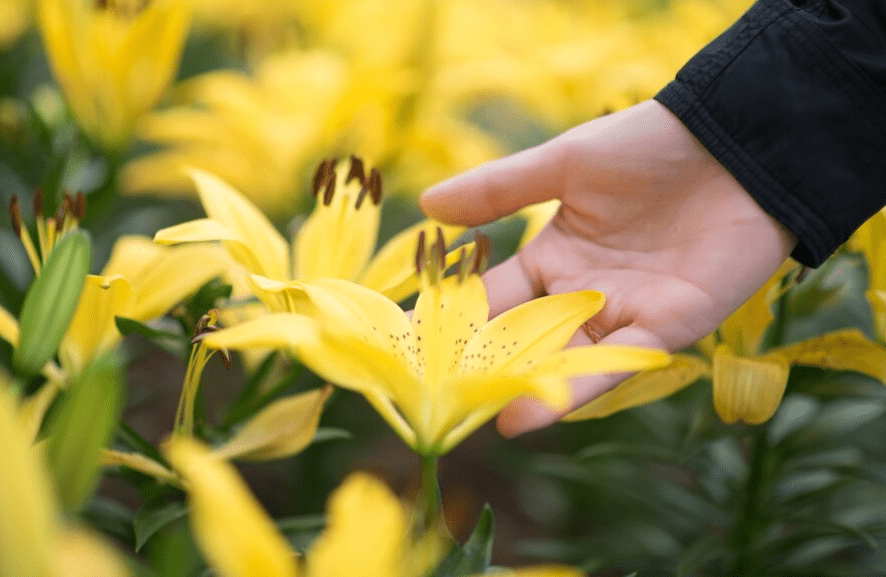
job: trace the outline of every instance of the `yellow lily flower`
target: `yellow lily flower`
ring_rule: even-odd
[[[797,264],[788,260],[753,297],[722,323],[716,332],[697,344],[710,360],[710,365],[690,355],[679,355],[672,366],[634,376],[623,384],[567,416],[566,420],[602,417],[616,411],[664,398],[708,374],[712,377],[714,405],[719,417],[726,423],[760,424],[771,418],[779,406],[787,384],[791,364],[860,372],[886,383],[886,348],[869,340],[857,329],[842,329],[801,341],[764,349],[764,336],[775,318],[771,308],[787,289],[781,285]]]
[[[380,173],[374,168],[367,176],[360,158],[352,157],[345,172],[335,161],[324,161],[317,170],[313,182],[313,191],[317,199],[316,208],[295,234],[291,246],[260,211],[240,193],[219,178],[198,170],[190,171],[209,218],[188,222],[161,230],[155,236],[155,242],[162,244],[190,242],[221,241],[232,257],[251,273],[251,289],[273,311],[293,311],[289,290],[297,280],[336,278],[357,282],[399,301],[416,292],[417,283],[412,271],[410,256],[417,234],[439,226],[428,220],[418,223],[395,236],[372,257],[379,229],[382,188]],[[463,227],[442,227],[448,241],[462,234]]]
[[[210,565],[223,577],[338,577],[344,575],[359,575],[367,577],[417,577],[427,572],[428,562],[423,552],[409,538],[409,514],[383,483],[364,473],[352,474],[330,497],[327,528],[303,559],[293,551],[232,467],[194,440],[179,437],[171,440],[165,449],[170,461],[185,480],[190,501],[190,519],[197,542]],[[579,577],[579,572],[553,568],[514,572],[515,577]]]
[[[520,395],[532,395],[555,408],[564,408],[570,402],[570,377],[588,373],[638,370],[665,365],[670,357],[662,351],[619,346],[591,346],[561,350],[583,322],[602,308],[605,299],[601,293],[590,291],[553,295],[531,301],[489,320],[485,288],[479,276],[488,245],[479,241],[469,258],[462,251],[458,274],[443,279],[446,262],[442,237],[426,253],[421,235],[418,262],[423,287],[410,318],[397,304],[375,291],[347,281],[328,279],[295,283],[302,294],[303,307],[311,316],[277,313],[210,334],[204,341],[209,347],[237,349],[260,347],[287,348],[319,375],[333,383],[362,393],[406,442],[421,455],[442,455]]]
[[[102,577],[122,577],[129,574],[110,546],[83,529],[63,526],[60,510],[39,448],[32,445],[33,435],[19,426],[16,398],[8,389],[0,387],[0,462],[4,462],[3,489],[0,493],[0,577],[70,577],[86,574]]]
[[[857,230],[846,243],[848,250],[855,252],[861,252],[865,257],[868,267],[870,288],[865,294],[871,306],[878,338],[882,341],[886,341],[886,213],[882,209],[872,217]]]
[[[18,40],[21,36],[28,28],[31,22],[31,3],[27,0],[0,0],[0,51],[4,50]]]
[[[176,0],[39,0],[37,8],[40,28],[52,69],[67,98],[73,112],[86,133],[102,145],[114,151],[120,151],[130,140],[132,131],[139,118],[157,104],[176,72],[190,21],[190,3]]]

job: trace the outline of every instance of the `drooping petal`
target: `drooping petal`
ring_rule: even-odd
[[[689,385],[711,371],[708,363],[692,355],[679,354],[673,356],[671,364],[666,367],[644,371],[629,378],[613,389],[565,416],[560,420],[567,421],[576,421],[594,418],[602,418],[620,411],[665,398]]]
[[[279,348],[291,351],[311,370],[333,384],[362,393],[372,400],[382,398],[391,399],[403,412],[408,422],[415,423],[422,388],[416,377],[399,358],[393,356],[389,348],[380,348],[365,341],[360,334],[350,335],[324,333],[319,322],[308,317],[289,313],[274,313],[228,328],[207,335],[203,341],[208,347],[238,350],[253,348]],[[410,445],[413,435],[403,431],[402,418],[391,405],[372,403]]]
[[[787,383],[790,367],[788,362],[778,357],[773,357],[768,359],[740,357],[733,354],[726,344],[717,347],[713,359],[713,394],[715,409],[723,422],[730,424],[740,421],[750,424],[760,424],[771,418],[780,404]]]
[[[433,238],[438,226],[441,230],[445,245],[449,246],[465,231],[464,227],[443,225],[431,220],[424,220],[395,235],[379,250],[358,282],[383,294],[393,301],[398,302],[414,294],[418,289],[418,283],[415,267],[415,254],[419,235],[423,230],[428,238]],[[459,251],[451,251],[448,265],[454,264]]]
[[[366,193],[357,208],[358,200],[361,190],[361,183],[355,179],[346,185],[347,172],[340,167],[334,191],[327,204],[323,190],[319,194],[314,211],[299,229],[293,244],[295,278],[304,279],[335,278],[355,281],[364,270],[375,248],[380,220],[380,206]]]
[[[307,577],[324,577],[354,575],[369,577],[389,577],[401,574],[404,551],[408,536],[408,518],[403,506],[384,484],[368,475],[359,473],[350,476],[333,494],[328,505],[328,527],[309,552],[307,562]]]
[[[57,505],[45,466],[32,444],[33,438],[19,427],[17,414],[16,397],[7,389],[0,389],[0,460],[3,464],[3,488],[0,492],[0,567],[0,577],[42,577],[52,574],[52,554],[60,527],[56,517]]]
[[[190,519],[195,537],[208,562],[218,571],[221,577],[295,577],[297,573],[294,555],[285,538],[274,525],[237,474],[232,466],[217,458],[205,447],[189,438],[177,437],[170,441],[166,451],[168,458],[187,483],[191,509]]]
[[[315,436],[324,404],[332,390],[329,386],[277,400],[263,409],[247,423],[227,442],[213,451],[218,457],[226,459],[257,460],[268,460],[286,457],[296,454],[309,445]]]
[[[778,357],[790,363],[839,370],[848,370],[864,373],[886,384],[886,348],[869,340],[859,329],[844,329],[770,351],[764,358]]]
[[[169,483],[175,486],[181,486],[180,480],[176,474],[160,463],[140,453],[128,453],[106,448],[101,451],[100,461],[103,466],[125,466],[155,478],[162,482]]]
[[[241,194],[219,178],[198,169],[191,169],[189,173],[195,184],[203,206],[214,225],[207,224],[205,220],[186,229],[182,225],[159,231],[155,237],[156,242],[167,244],[177,242],[224,240],[233,257],[253,272],[278,280],[289,280],[291,273],[288,243],[261,212]],[[187,238],[188,233],[193,236]]]
[[[428,284],[417,299],[412,319],[419,355],[424,361],[424,380],[427,386],[426,401],[432,405],[438,405],[447,402],[443,396],[448,393],[440,389],[445,381],[458,371],[459,361],[466,346],[481,329],[488,318],[488,304],[485,288],[479,276],[471,273],[462,280],[456,275],[445,278],[437,284]]]
[[[71,373],[78,374],[82,371],[91,359],[112,348],[121,338],[114,321],[114,316],[129,316],[134,298],[130,283],[120,276],[109,277],[90,275],[86,278],[74,316],[60,344],[59,355],[62,366]]]
[[[601,309],[606,301],[602,293],[588,290],[547,296],[530,301],[507,311],[488,322],[465,347],[461,360],[461,373],[469,373],[475,371],[498,371],[512,373],[521,369],[524,364],[531,360],[540,358],[562,349],[580,326]]]

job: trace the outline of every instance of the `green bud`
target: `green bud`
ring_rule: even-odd
[[[91,494],[99,477],[101,450],[107,446],[115,429],[122,401],[123,383],[119,359],[111,354],[95,360],[88,365],[66,393],[61,405],[47,429],[46,458],[62,505],[69,511],[76,510]]]
[[[20,327],[19,341],[13,355],[13,363],[17,371],[25,375],[36,374],[56,352],[74,314],[91,261],[91,244],[87,232],[76,230],[65,235],[51,250],[38,277],[33,282],[25,298],[19,321]]]

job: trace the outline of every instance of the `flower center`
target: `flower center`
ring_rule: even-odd
[[[100,11],[104,11],[123,18],[131,18],[136,16],[144,10],[149,4],[151,0],[95,0],[95,8]]]
[[[86,206],[85,196],[82,192],[72,195],[65,193],[62,202],[54,216],[44,217],[44,199],[42,189],[37,189],[34,195],[33,204],[33,210],[36,223],[37,242],[35,246],[30,233],[24,225],[17,195],[12,196],[9,209],[13,230],[22,242],[35,273],[39,274],[41,269],[54,245],[67,233],[78,228],[80,222],[85,214]]]

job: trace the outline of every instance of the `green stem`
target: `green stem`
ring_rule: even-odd
[[[735,568],[731,574],[749,577],[760,574],[759,558],[755,554],[756,541],[765,526],[765,519],[760,517],[760,508],[764,478],[764,470],[767,458],[768,446],[767,426],[762,425],[757,428],[751,446],[751,462],[745,486],[744,497],[734,531],[735,548],[737,552]]]
[[[438,456],[420,456],[421,472],[421,486],[417,507],[421,508],[419,512],[419,522],[416,528],[422,532],[426,532],[442,522],[442,502],[438,479]]]

